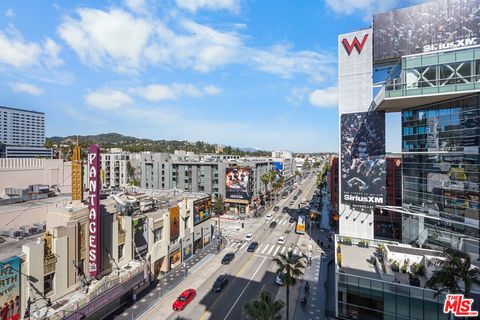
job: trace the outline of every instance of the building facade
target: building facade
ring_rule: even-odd
[[[336,259],[337,307],[336,314],[339,318],[378,319],[448,319],[442,308],[446,297],[424,288],[425,283],[433,273],[432,267],[446,249],[454,249],[470,256],[474,268],[478,268],[479,248],[479,188],[480,104],[479,67],[480,49],[477,43],[480,17],[478,0],[438,0],[415,6],[374,15],[372,28],[338,36],[339,44],[340,175],[339,204],[340,231]],[[402,158],[389,160],[385,155],[385,116],[387,112],[401,112],[402,137]],[[472,294],[477,302],[479,295],[479,287],[473,287]],[[366,259],[358,259],[364,253]],[[372,84],[372,78],[376,83],[375,89]],[[378,238],[390,240],[385,243]]]
[[[12,108],[0,106],[0,145],[2,157],[11,158],[52,158],[52,150],[44,148],[45,140],[45,114],[41,112]]]

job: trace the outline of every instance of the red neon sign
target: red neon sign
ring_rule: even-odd
[[[354,38],[352,42],[350,44],[346,38],[345,37],[342,41],[342,43],[349,56],[352,53],[354,46],[357,51],[360,54],[363,49],[364,45],[365,44],[368,37],[368,34],[365,34],[363,37],[362,41],[360,43],[356,36]]]

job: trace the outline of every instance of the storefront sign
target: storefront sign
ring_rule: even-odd
[[[89,195],[88,199],[89,219],[89,239],[88,243],[89,247],[89,252],[88,256],[89,262],[89,274],[95,277],[100,271],[100,215],[100,197],[99,193],[101,185],[100,184],[100,150],[98,145],[95,144],[90,146],[88,155],[89,169]]]
[[[176,240],[179,236],[180,227],[179,226],[179,221],[180,217],[179,215],[180,211],[178,206],[175,207],[171,208],[170,209],[169,211],[170,215],[170,241],[172,242]]]
[[[211,197],[208,197],[194,201],[193,205],[194,207],[194,214],[193,212],[194,220],[194,225],[196,225],[210,218],[211,216]]]

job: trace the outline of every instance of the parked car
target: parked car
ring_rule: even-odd
[[[218,276],[213,285],[212,290],[214,292],[219,292],[226,286],[228,282],[228,277],[227,279],[226,275],[221,275],[219,276]]]
[[[289,222],[289,223],[293,223],[297,221],[296,220],[295,217],[290,217]]]
[[[246,235],[245,238],[246,241],[251,241],[254,237],[254,235],[250,233]]]
[[[229,252],[231,253],[228,253],[224,256],[222,260],[222,264],[228,264],[234,259],[235,255],[233,252]]]
[[[288,207],[283,207],[282,212],[283,213],[288,213],[289,209]]]
[[[292,201],[289,202],[290,207],[291,206],[296,202],[292,200]]]
[[[196,291],[193,289],[188,289],[183,292],[182,293],[173,304],[173,307],[172,305],[174,311],[179,311],[184,310],[187,305],[194,299],[196,295]]]
[[[294,196],[293,199],[293,200],[297,200],[298,198],[298,196]]]
[[[281,274],[280,272],[276,278],[275,283],[278,285],[283,286],[285,283],[285,273],[281,272]]]
[[[277,222],[273,221],[272,221],[269,226],[271,228],[275,228],[277,226]]]
[[[278,238],[277,243],[277,244],[284,245],[286,241],[286,237],[282,236]]]
[[[258,242],[254,242],[250,243],[250,244],[247,249],[247,252],[254,252],[258,246]]]
[[[274,212],[276,212],[281,208],[278,206],[274,206],[273,209]]]
[[[273,215],[271,214],[267,214],[265,217],[266,220],[268,220],[272,219]]]

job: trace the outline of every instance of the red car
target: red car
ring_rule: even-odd
[[[187,289],[181,294],[173,304],[173,306],[172,306],[174,311],[179,311],[184,310],[185,307],[193,300],[196,295],[196,291],[193,289]]]

